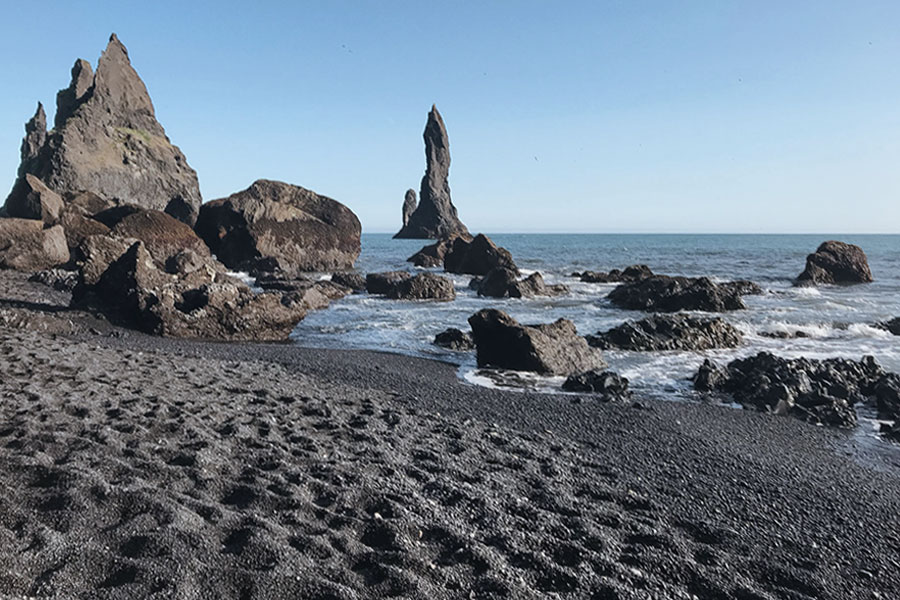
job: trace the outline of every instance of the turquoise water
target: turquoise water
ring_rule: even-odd
[[[604,297],[615,285],[582,283],[568,276],[573,270],[608,270],[642,262],[658,273],[756,281],[765,289],[764,295],[745,297],[749,309],[723,315],[745,333],[745,344],[739,349],[707,352],[605,353],[610,366],[630,379],[634,388],[651,395],[691,394],[686,380],[707,357],[724,361],[766,350],[787,356],[859,358],[870,353],[888,369],[900,371],[900,339],[872,326],[876,322],[900,315],[900,235],[784,235],[488,234],[497,244],[508,248],[524,272],[540,271],[548,282],[569,284],[572,293],[558,298],[512,299],[483,299],[467,288],[469,277],[453,275],[458,297],[453,303],[404,302],[363,295],[349,296],[323,311],[314,312],[301,322],[292,336],[296,343],[309,347],[374,349],[449,360],[461,364],[461,374],[472,382],[497,384],[497,377],[485,379],[475,368],[473,355],[447,352],[431,344],[434,335],[448,327],[468,328],[466,318],[481,308],[494,307],[505,311],[523,323],[547,322],[563,317],[573,320],[582,335],[608,329],[626,320],[642,318],[643,313],[615,308]],[[828,238],[859,244],[867,253],[876,283],[848,287],[792,288],[791,281],[803,270],[806,255]],[[362,239],[363,251],[356,265],[362,273],[398,269],[417,270],[405,261],[426,242],[418,240],[392,240],[388,234],[365,234]],[[548,390],[559,385],[559,379],[530,377],[514,383]],[[760,335],[765,331],[803,331],[810,337],[791,340],[776,340]]]

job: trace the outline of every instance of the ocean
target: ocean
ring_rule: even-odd
[[[857,359],[870,354],[888,370],[900,372],[900,338],[872,325],[900,315],[900,235],[788,235],[488,234],[495,243],[508,249],[525,275],[538,270],[548,283],[565,283],[572,293],[556,298],[510,299],[481,298],[467,286],[471,276],[446,274],[454,281],[458,299],[450,303],[397,301],[365,294],[348,296],[324,310],[311,312],[292,333],[293,342],[304,347],[378,350],[459,363],[460,377],[473,384],[557,392],[563,379],[478,370],[473,353],[450,352],[432,344],[434,336],[450,326],[468,331],[467,318],[479,309],[491,307],[503,310],[524,324],[551,322],[561,317],[572,320],[582,335],[608,329],[628,320],[641,319],[646,313],[615,308],[605,297],[616,284],[587,284],[569,276],[573,271],[605,271],[634,264],[647,264],[656,274],[708,276],[716,280],[750,279],[764,288],[764,295],[744,297],[748,309],[721,314],[745,334],[744,344],[736,349],[695,352],[604,352],[609,368],[628,378],[632,389],[648,397],[692,398],[690,379],[705,358],[723,362],[765,351],[788,357],[841,357]],[[855,286],[792,287],[792,280],[804,269],[806,256],[828,238],[860,245],[867,254],[875,283]],[[393,270],[418,270],[405,260],[428,242],[421,240],[393,240],[389,234],[364,234],[357,269],[362,273]],[[804,332],[808,337],[793,339],[772,339],[763,332]]]

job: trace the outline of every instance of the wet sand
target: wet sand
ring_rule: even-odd
[[[711,405],[645,400],[619,405],[597,403],[588,396],[544,395],[484,389],[459,382],[454,365],[381,353],[302,349],[289,344],[224,344],[158,339],[115,328],[89,315],[66,309],[66,295],[7,272],[0,277],[0,598],[592,598],[721,599],[895,598],[900,596],[900,449],[855,433],[814,427],[798,421]]]

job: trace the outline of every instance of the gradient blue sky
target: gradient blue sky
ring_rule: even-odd
[[[56,90],[66,86],[75,57],[96,61],[112,31],[119,35],[149,90],[161,123],[198,172],[204,199],[214,199],[246,187],[257,178],[281,179],[338,199],[356,211],[366,232],[397,231],[404,190],[418,187],[424,168],[422,132],[431,103],[437,103],[449,130],[452,159],[450,185],[459,214],[472,230],[496,232],[900,232],[900,2],[776,1],[413,2],[180,2],[3,2],[1,27],[0,174],[12,187],[24,125],[40,99],[52,117]]]

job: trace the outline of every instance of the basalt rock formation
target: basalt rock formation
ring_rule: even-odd
[[[25,203],[29,190],[27,175],[36,177],[62,198],[83,191],[89,191],[105,199],[132,203],[148,209],[163,211],[188,224],[195,222],[201,202],[197,177],[180,150],[169,141],[162,126],[156,119],[153,105],[144,84],[131,65],[126,49],[113,33],[94,73],[88,61],[79,59],[73,67],[71,85],[58,93],[55,127],[48,133],[45,113],[40,103],[35,115],[26,125],[17,180],[6,202],[10,216]]]
[[[826,241],[819,246],[815,253],[808,255],[805,269],[797,278],[795,285],[844,284],[872,283],[873,279],[864,251],[858,246],[837,241]]]
[[[509,251],[504,248],[496,246],[485,234],[478,234],[474,239],[470,239],[465,236],[456,236],[446,250],[443,263],[445,272],[482,276],[486,275],[495,268],[502,267],[510,270],[518,275],[519,271]]]
[[[443,119],[434,105],[429,114],[423,136],[425,141],[426,171],[421,183],[418,206],[408,213],[411,198],[408,191],[404,203],[404,225],[394,237],[410,239],[441,239],[460,234],[468,236],[468,230],[458,217],[456,207],[452,204],[448,180],[450,164],[449,140]]]
[[[220,261],[233,270],[256,272],[279,272],[293,275],[301,272],[351,269],[360,252],[361,225],[355,214],[340,202],[295,185],[269,180],[258,180],[247,189],[225,198],[208,202],[201,207],[195,230]]]
[[[502,298],[528,298],[538,296],[555,296],[567,293],[569,289],[564,285],[559,284],[549,285],[545,284],[543,277],[538,271],[520,281],[513,270],[503,267],[496,267],[483,277],[471,282],[469,286],[476,290],[479,296]]]
[[[631,282],[621,284],[608,294],[610,301],[621,308],[654,312],[676,312],[682,310],[694,310],[712,312],[721,312],[746,308],[741,296],[761,293],[761,288],[752,282],[738,281],[718,284],[705,277],[698,278],[676,277],[656,275]]]
[[[414,189],[408,189],[404,198],[404,202],[402,210],[402,219],[403,227],[407,226],[412,215],[415,211],[417,207],[417,196]]]
[[[731,348],[739,346],[743,337],[739,330],[721,318],[703,318],[682,314],[654,315],[638,321],[629,321],[607,331],[585,337],[591,346],[603,349],[620,349],[634,351],[651,351],[684,350],[697,351],[718,348]]]

